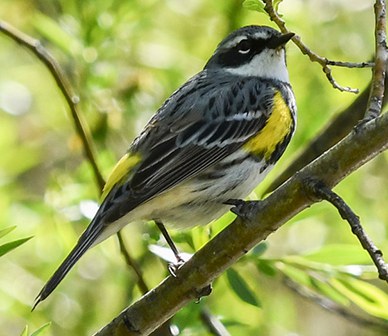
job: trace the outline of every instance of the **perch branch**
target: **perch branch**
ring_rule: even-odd
[[[356,132],[352,132],[335,146],[300,171],[265,199],[252,206],[252,202],[248,203],[249,208],[244,219],[238,218],[210,241],[178,270],[175,277],[168,277],[158,286],[127,308],[111,322],[94,335],[98,336],[113,336],[146,335],[172,316],[185,305],[195,298],[196,291],[208,285],[248,251],[298,213],[318,201],[315,195],[309,193],[305,186],[305,181],[313,177],[323,182],[328,188],[332,188],[352,172],[388,148],[388,114],[384,114],[372,121],[363,123]]]

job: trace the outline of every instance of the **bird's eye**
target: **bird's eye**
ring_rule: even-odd
[[[252,46],[250,41],[245,39],[238,43],[237,48],[238,52],[242,54],[246,54],[250,52]]]

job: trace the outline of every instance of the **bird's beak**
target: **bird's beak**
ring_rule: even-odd
[[[279,36],[275,37],[274,37],[269,41],[268,48],[272,49],[276,49],[281,46],[285,45],[295,34],[293,33],[287,33]]]

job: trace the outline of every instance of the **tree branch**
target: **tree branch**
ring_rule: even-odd
[[[369,62],[355,63],[337,61],[333,61],[319,55],[308,48],[306,44],[304,44],[299,36],[295,35],[292,40],[295,44],[301,51],[305,55],[307,55],[312,62],[316,62],[320,64],[324,73],[329,81],[335,89],[342,91],[354,93],[358,93],[360,90],[348,87],[344,87],[338,84],[332,75],[332,71],[329,65],[352,68],[359,68],[370,67],[374,64]],[[283,19],[279,15],[275,9],[273,5],[273,0],[262,0],[265,4],[264,10],[267,12],[271,20],[278,26],[282,33],[286,33],[290,32],[287,28]]]
[[[383,258],[382,252],[376,247],[364,231],[359,218],[339,195],[334,192],[319,181],[312,180],[305,185],[310,188],[310,192],[320,198],[329,202],[336,207],[343,219],[347,220],[351,227],[352,232],[356,235],[362,246],[369,254],[377,269],[379,274],[379,278],[388,282],[388,267]]]
[[[2,32],[13,40],[29,50],[43,63],[53,77],[68,105],[71,112],[71,116],[74,122],[75,130],[81,140],[86,158],[90,165],[94,174],[95,180],[100,191],[103,189],[105,182],[97,163],[91,141],[89,140],[90,136],[78,110],[79,98],[74,94],[68,81],[65,75],[62,71],[59,65],[53,57],[41,44],[39,40],[34,39],[18,30],[7,23],[0,20],[0,32]],[[122,239],[118,234],[120,249],[127,264],[133,268],[138,277],[138,284],[144,295],[146,287],[138,267],[129,264],[128,262],[129,258],[133,261],[124,247]]]
[[[379,49],[381,57],[376,57],[376,65],[374,69],[374,74],[377,70],[377,77],[374,75],[370,83],[350,106],[340,113],[336,118],[332,119],[322,132],[318,135],[307,145],[305,150],[269,185],[264,194],[273,191],[297,171],[312,161],[348,134],[352,129],[364,116],[368,119],[372,118],[378,115],[383,107],[388,101],[388,85],[387,76],[381,78],[387,70],[388,62],[386,54],[385,41],[385,3],[382,1],[376,1],[375,9],[376,25],[375,33],[376,45],[376,56]],[[267,11],[270,17],[279,27],[283,31],[288,31],[283,21],[278,15],[274,9],[271,0],[265,0]],[[328,65],[355,67],[352,63],[332,61],[319,56],[320,60]],[[303,53],[309,53],[309,49],[298,45]],[[374,66],[374,63],[362,63],[359,65],[370,65]],[[372,111],[380,111],[377,113]],[[369,107],[372,102],[371,108]]]
[[[223,324],[214,316],[207,310],[209,309],[202,309],[200,313],[200,316],[203,323],[207,328],[212,335],[219,336],[230,336],[229,332],[227,330]]]
[[[384,94],[384,85],[386,73],[386,67],[388,58],[388,54],[386,36],[386,4],[385,0],[377,0],[374,6],[375,16],[375,65],[373,71],[372,85],[369,99],[368,108],[365,115],[365,119],[368,120],[375,118],[381,113]]]
[[[19,31],[7,23],[0,20],[0,32],[2,32],[16,42],[31,51],[46,67],[54,79],[70,109],[72,119],[74,123],[75,129],[82,142],[85,155],[91,167],[97,184],[101,191],[105,183],[105,182],[99,169],[95,155],[95,151],[90,140],[90,134],[78,111],[79,97],[74,94],[68,81],[57,62],[53,57],[42,45],[39,40],[33,38]]]
[[[0,20],[0,31],[13,40],[29,50],[44,64],[56,82],[70,109],[76,132],[80,138],[83,145],[86,158],[90,164],[100,191],[102,191],[105,183],[97,163],[90,138],[89,133],[83,123],[78,108],[79,98],[73,93],[70,85],[65,75],[62,71],[59,65],[53,57],[41,44],[39,40],[34,39],[27,35],[19,31],[5,22]],[[142,294],[148,293],[149,289],[145,281],[141,270],[136,261],[131,256],[126,248],[121,232],[118,232],[117,234],[120,251],[128,267],[134,271],[137,277],[137,284]],[[229,335],[222,323],[207,310],[201,310],[201,319],[213,334],[218,335]],[[157,328],[152,334],[153,336],[172,335],[168,319],[164,324]]]
[[[125,310],[104,328],[95,334],[96,336],[146,335],[172,316],[186,304],[195,298],[197,290],[208,285],[248,251],[298,213],[319,200],[306,188],[305,183],[312,178],[322,181],[327,187],[332,188],[348,175],[373,158],[388,148],[388,114],[384,114],[378,118],[360,125],[356,132],[351,133],[334,147],[299,172],[264,200],[256,203],[250,202],[246,214],[248,219],[238,218],[209,242],[177,271],[176,277],[168,277],[157,287],[149,292]]]
[[[136,261],[132,258],[125,246],[125,244],[120,230],[117,234],[117,236],[119,243],[120,251],[128,267],[134,271],[136,275],[138,280],[137,283],[140,290],[142,294],[148,293],[149,289],[143,277],[143,275],[139,266]]]
[[[388,323],[382,320],[374,318],[375,319],[366,318],[363,316],[343,307],[332,300],[326,297],[313,292],[312,290],[304,286],[299,284],[288,277],[284,275],[284,282],[286,286],[302,297],[337,315],[342,317],[351,322],[361,326],[370,328],[377,329],[386,333],[388,328]]]
[[[75,130],[81,140],[86,158],[92,169],[96,183],[101,193],[105,183],[96,160],[89,132],[82,119],[78,109],[79,98],[73,92],[67,78],[54,58],[41,44],[39,40],[34,39],[27,35],[19,31],[5,22],[0,20],[0,31],[13,40],[29,50],[43,63],[53,77],[68,105],[71,112],[71,116],[74,122]],[[149,290],[146,284],[141,271],[135,260],[130,255],[126,248],[120,232],[117,235],[121,254],[129,267],[134,270],[137,276],[137,284],[143,295]],[[154,335],[172,335],[170,329],[169,323],[167,322],[155,331]]]

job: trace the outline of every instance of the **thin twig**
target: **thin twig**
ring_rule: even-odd
[[[204,308],[200,311],[200,316],[202,321],[212,335],[219,336],[230,336],[230,334],[225,327],[219,320],[219,319],[212,315],[208,309]]]
[[[306,44],[304,44],[299,36],[295,35],[292,40],[295,44],[300,49],[303,54],[308,56],[311,61],[319,63],[322,67],[322,69],[330,83],[331,83],[333,87],[341,91],[349,92],[358,94],[359,90],[348,87],[344,87],[338,84],[332,75],[332,71],[329,65],[336,66],[354,68],[359,68],[370,67],[374,64],[369,62],[355,63],[337,61],[333,61],[319,55],[308,48]],[[263,0],[265,4],[265,10],[268,14],[271,20],[278,26],[282,33],[288,33],[290,32],[287,28],[283,19],[279,15],[275,9],[272,0]]]
[[[19,31],[7,23],[0,20],[0,32],[2,32],[13,40],[34,53],[34,54],[47,68],[57,84],[69,107],[76,131],[82,142],[86,157],[91,166],[96,182],[101,191],[105,183],[96,161],[93,147],[90,138],[89,132],[86,131],[85,123],[82,120],[78,111],[79,97],[74,94],[68,81],[57,62],[53,57],[42,45],[40,41],[29,36]]]
[[[100,191],[102,190],[105,183],[97,163],[89,134],[85,125],[82,121],[78,108],[79,98],[74,94],[68,81],[65,75],[56,61],[53,57],[42,45],[39,40],[34,39],[27,35],[19,31],[5,22],[0,20],[0,32],[2,32],[13,40],[34,53],[39,60],[45,65],[56,82],[70,109],[72,118],[74,122],[76,132],[80,138],[85,152],[86,158],[90,164]],[[148,291],[148,290],[143,277],[139,268],[130,256],[123,243],[122,236],[118,234],[119,243],[121,252],[128,265],[134,270],[138,278],[138,285],[143,294]]]
[[[125,260],[127,265],[136,273],[138,279],[137,283],[139,288],[143,295],[144,294],[146,293],[150,290],[144,280],[141,270],[137,263],[130,255],[128,251],[125,246],[125,244],[121,233],[120,230],[117,234],[118,239],[120,248],[120,251],[123,256]]]
[[[357,63],[351,62],[335,61],[325,58],[327,66],[328,65],[337,66],[337,67],[356,68],[365,68],[372,67],[374,66],[374,62],[365,62]]]
[[[117,232],[117,236],[119,243],[120,251],[123,256],[128,267],[134,271],[137,277],[137,285],[144,296],[149,290],[149,288],[144,280],[142,272],[137,262],[132,258],[127,249],[125,245],[121,231]],[[171,330],[171,322],[172,321],[168,320],[154,331],[150,336],[172,336],[173,334]]]
[[[42,63],[46,66],[53,77],[65,99],[70,109],[76,131],[82,142],[86,157],[90,164],[94,173],[96,182],[101,192],[105,183],[95,158],[94,152],[90,138],[82,121],[78,109],[79,98],[73,93],[70,85],[66,77],[62,71],[59,65],[53,57],[41,44],[39,40],[34,39],[27,35],[19,31],[5,22],[0,20],[0,31],[15,41],[33,52]],[[143,295],[150,290],[146,283],[140,268],[136,262],[131,256],[126,248],[121,232],[117,233],[120,251],[128,267],[134,271],[137,277],[137,284],[140,290]],[[213,326],[213,330],[218,330],[221,332],[215,335],[225,336],[229,335],[222,323],[209,313],[208,309],[201,311],[201,318],[207,327]],[[170,321],[167,321],[151,334],[155,336],[172,335],[170,327]]]
[[[343,219],[348,221],[352,231],[356,236],[364,249],[368,252],[379,273],[379,278],[388,282],[388,266],[384,261],[382,252],[374,244],[368,236],[361,225],[359,218],[341,197],[319,181],[309,180],[311,181],[306,181],[306,187],[321,199],[323,199],[335,206]]]
[[[329,299],[328,297],[317,294],[307,287],[295,282],[290,278],[285,275],[284,282],[286,286],[295,292],[300,296],[309,300],[323,308],[334,313],[338,316],[342,316],[347,320],[362,326],[365,327],[378,329],[386,332],[388,328],[388,324],[382,320],[374,319],[369,319],[362,316],[353,312],[349,309],[343,307],[334,301]]]
[[[375,17],[375,65],[373,71],[372,85],[368,104],[368,108],[365,115],[365,120],[374,119],[381,113],[385,88],[384,85],[385,77],[387,68],[386,67],[388,57],[386,29],[386,0],[376,0],[374,7]]]

